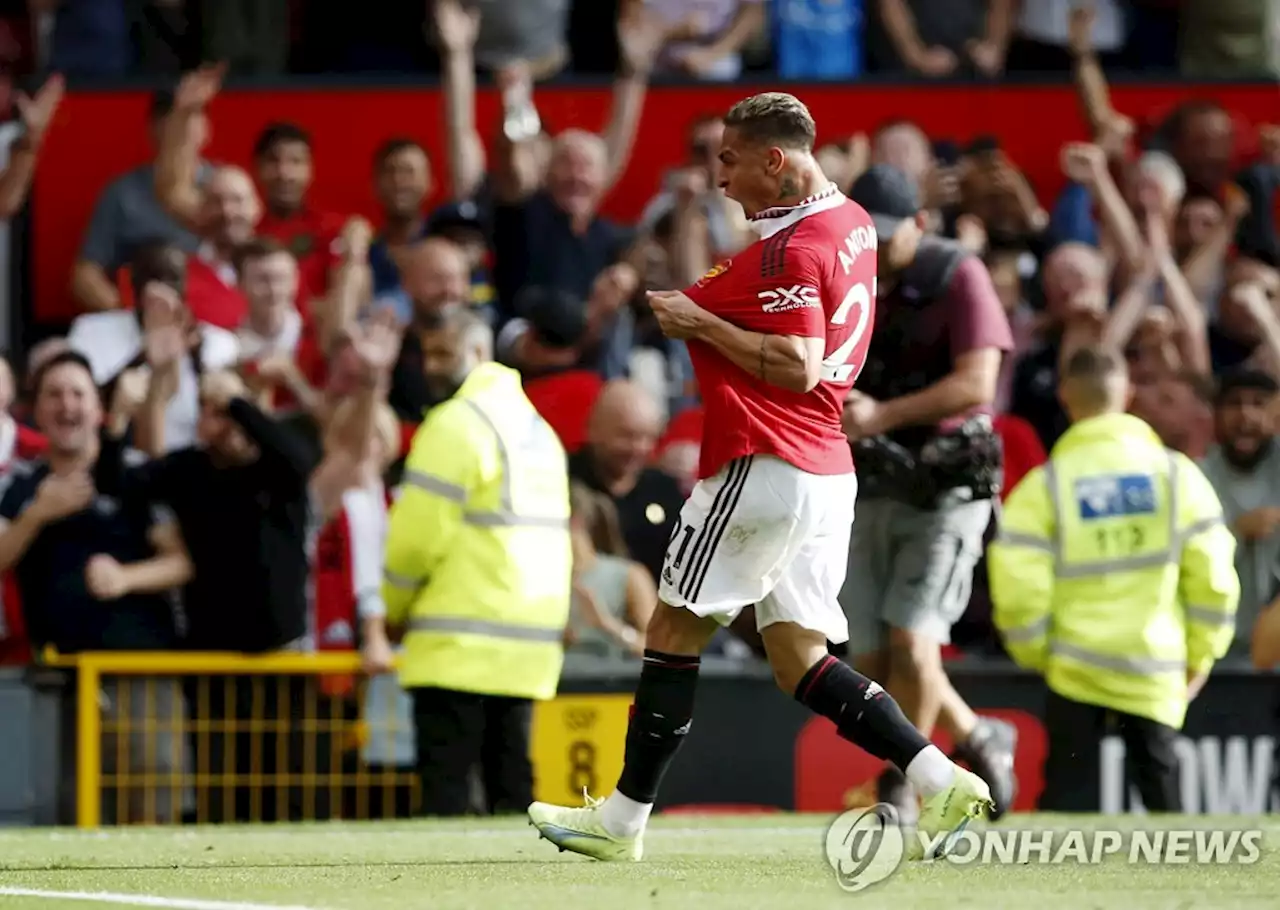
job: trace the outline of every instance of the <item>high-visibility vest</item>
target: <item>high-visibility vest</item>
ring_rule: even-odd
[[[1232,641],[1239,586],[1234,566],[1235,539],[1223,521],[1219,498],[1199,468],[1185,455],[1165,448],[1149,425],[1128,414],[1107,414],[1076,423],[1056,442],[1048,462],[1025,476],[1003,505],[1000,533],[987,552],[994,618],[1011,656],[1020,664],[1043,672],[1049,689],[1062,696],[1181,728],[1186,713],[1188,675],[1207,672]]]
[[[522,391],[519,373],[494,363],[474,369],[455,396],[430,412],[415,435],[406,463],[403,482],[391,512],[383,588],[389,623],[406,628],[399,678],[406,688],[427,687],[522,698],[545,699],[554,697],[563,661],[563,635],[570,607],[572,558],[568,525],[570,505],[566,454],[554,431],[538,414]]]

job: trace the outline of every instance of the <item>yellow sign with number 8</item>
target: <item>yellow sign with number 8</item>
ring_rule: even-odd
[[[629,711],[633,698],[630,694],[562,695],[551,701],[535,703],[531,739],[531,759],[534,770],[536,800],[574,807],[582,803],[584,787],[591,796],[602,797],[612,792],[622,768]]]

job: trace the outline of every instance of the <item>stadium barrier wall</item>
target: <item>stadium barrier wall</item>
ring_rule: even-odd
[[[706,113],[720,113],[745,94],[765,88],[790,88],[810,105],[820,126],[820,142],[840,141],[890,119],[910,117],[934,137],[966,142],[979,135],[995,135],[1047,202],[1061,188],[1060,147],[1064,142],[1089,138],[1072,85],[1033,86],[972,84],[942,85],[774,85],[653,87],[643,114],[637,145],[628,168],[605,202],[607,214],[634,220],[658,188],[664,171],[687,158],[685,124]],[[255,137],[267,123],[288,118],[312,134],[315,152],[315,186],[307,201],[315,209],[376,217],[372,189],[372,159],[378,146],[395,135],[416,139],[430,152],[438,185],[434,203],[445,199],[441,99],[435,88],[226,91],[212,105],[213,134],[207,158],[248,165]],[[110,179],[149,160],[151,151],[145,126],[148,97],[144,92],[74,92],[66,98],[44,141],[33,191],[33,269],[35,320],[46,323],[63,323],[78,314],[67,294],[70,270],[97,196]],[[1118,111],[1161,121],[1176,104],[1196,98],[1213,98],[1254,124],[1274,121],[1276,85],[1201,85],[1182,83],[1114,85],[1112,101]],[[549,130],[573,126],[602,130],[607,122],[611,94],[608,87],[547,86],[538,88],[538,107]],[[499,101],[492,89],[481,89],[477,101],[479,126],[486,135],[498,123]],[[1252,153],[1251,137],[1242,138],[1241,155]]]
[[[20,668],[0,667],[0,728],[9,738],[7,748],[0,748],[0,826],[52,825],[66,820],[74,805],[63,785],[70,769],[71,750],[63,746],[71,732],[60,710],[64,681],[58,676]]]
[[[360,691],[356,654],[242,656],[228,654],[102,653],[54,661],[75,678],[75,823],[86,828],[115,823],[390,817],[411,812],[415,784],[408,755],[384,748],[370,768],[370,744],[404,738],[406,714],[374,713],[369,691]],[[830,813],[843,809],[847,794],[873,779],[880,764],[836,737],[832,727],[777,691],[765,668],[707,659],[700,685],[698,712],[684,748],[665,781],[659,810],[746,808]],[[1275,678],[1224,665],[1214,676],[1190,712],[1180,749],[1184,804],[1190,813],[1256,815],[1280,808],[1274,783]],[[635,666],[574,657],[567,663],[559,697],[535,708],[531,748],[538,799],[570,803],[609,792],[619,774]],[[959,662],[950,667],[958,689],[980,712],[1013,723],[1019,732],[1016,763],[1020,784],[1015,810],[1032,810],[1041,791],[1045,738],[1041,720],[1044,692],[1041,680],[1004,664]],[[1110,736],[1099,747],[1103,773],[1096,809],[1105,813],[1142,811],[1135,795],[1123,786],[1123,745]],[[186,699],[185,707],[159,695],[167,685]],[[0,687],[0,720],[9,717]],[[0,762],[0,775],[14,772]]]

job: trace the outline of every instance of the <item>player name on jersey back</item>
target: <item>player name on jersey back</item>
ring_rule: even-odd
[[[762,238],[731,259],[718,264],[686,292],[699,305],[737,327],[758,333],[824,339],[824,357],[817,386],[804,394],[780,388],[737,366],[703,342],[691,341],[688,346],[706,411],[699,477],[711,477],[732,460],[750,454],[770,454],[815,475],[852,472],[850,447],[841,427],[842,404],[864,364],[875,319],[877,248],[875,228],[867,212],[835,190],[794,208],[775,211],[754,223]]]

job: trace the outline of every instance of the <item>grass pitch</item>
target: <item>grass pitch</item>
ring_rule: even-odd
[[[777,910],[829,908],[913,910],[966,907],[1018,910],[1224,910],[1280,907],[1280,819],[1162,818],[1158,828],[1260,828],[1265,831],[1261,859],[1254,865],[1130,865],[1120,856],[1096,865],[904,865],[890,881],[854,895],[839,889],[822,850],[829,816],[777,815],[773,816],[655,818],[646,839],[646,861],[640,864],[601,864],[555,850],[522,821],[422,822],[168,829],[139,828],[93,832],[47,829],[0,830],[0,910],[82,910],[96,906],[132,906],[121,897],[140,894],[143,906],[179,908],[201,901],[225,902],[225,910],[263,910],[261,904],[321,910],[563,910],[580,907],[595,910]],[[1030,815],[1011,818],[999,826],[1032,829],[1156,828],[1152,819]],[[101,902],[5,894],[5,889],[106,894]]]

